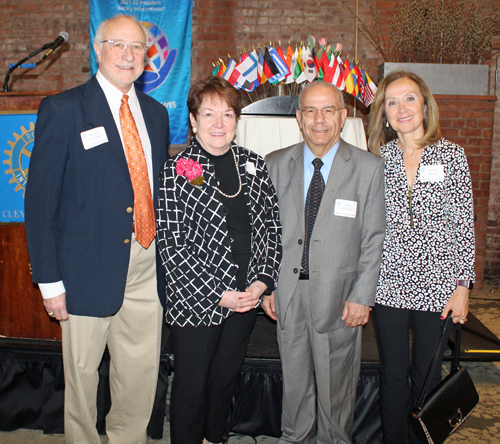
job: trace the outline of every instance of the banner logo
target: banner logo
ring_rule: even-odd
[[[90,32],[94,37],[100,23],[104,20],[119,14],[129,14],[134,16],[143,26],[147,36],[148,51],[145,55],[145,69],[135,83],[136,88],[159,102],[168,110],[169,118],[170,144],[185,144],[188,132],[189,115],[186,103],[190,86],[191,58],[191,37],[193,0],[89,0]],[[98,70],[98,64],[93,45],[91,45],[91,75],[95,75]]]
[[[9,166],[5,173],[12,176],[9,180],[9,184],[15,184],[15,192],[23,190],[23,198],[24,196],[28,174],[28,167],[34,140],[34,134],[35,126],[33,122],[30,122],[28,130],[23,126],[21,126],[21,135],[15,132],[13,133],[14,141],[8,140],[7,142],[11,149],[3,151],[9,158],[3,161],[3,163]]]
[[[169,43],[166,35],[162,29],[157,25],[153,23],[142,21],[141,24],[146,28],[148,36],[148,46],[147,57],[144,72],[135,83],[141,91],[145,93],[149,93],[164,83],[172,69],[176,58],[177,49],[169,50]]]

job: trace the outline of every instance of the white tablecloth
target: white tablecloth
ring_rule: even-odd
[[[238,123],[235,142],[239,145],[249,149],[263,156],[274,150],[286,147],[303,141],[302,135],[295,117],[252,116],[242,115]],[[365,150],[367,149],[367,143],[363,123],[360,118],[352,118],[348,117],[342,131],[341,136],[345,141]]]

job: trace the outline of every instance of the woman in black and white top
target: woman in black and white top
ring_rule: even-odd
[[[160,194],[157,225],[159,248],[166,276],[167,304],[167,321],[171,327],[175,367],[171,398],[171,440],[173,444],[221,443],[227,427],[232,396],[262,295],[271,293],[276,286],[281,260],[281,228],[276,194],[262,157],[232,142],[241,110],[241,95],[228,81],[218,77],[211,77],[192,86],[187,100],[194,137],[187,148],[166,163],[160,179]]]
[[[465,323],[468,310],[469,289],[474,279],[474,263],[475,253],[472,188],[468,164],[462,147],[441,137],[437,105],[428,87],[420,77],[408,72],[400,71],[388,74],[381,82],[371,109],[369,149],[385,159],[385,187],[386,233],[374,313],[381,360],[380,375],[380,410],[385,444],[407,443],[409,436],[411,444],[421,442],[408,427],[409,412],[421,390],[432,355],[442,321],[451,309],[453,322]],[[440,382],[443,349],[433,377],[431,390]],[[410,359],[410,328],[413,335]]]

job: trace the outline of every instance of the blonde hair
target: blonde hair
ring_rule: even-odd
[[[390,126],[386,127],[387,119],[385,111],[385,98],[387,87],[395,81],[404,78],[408,78],[417,84],[424,99],[424,103],[427,107],[427,111],[424,115],[424,136],[420,139],[416,141],[419,147],[424,147],[434,143],[442,137],[439,121],[439,112],[437,104],[430,90],[422,78],[413,73],[405,71],[394,71],[383,78],[378,87],[370,112],[370,121],[368,129],[369,140],[368,141],[368,150],[380,156],[380,147],[397,138],[397,133]]]

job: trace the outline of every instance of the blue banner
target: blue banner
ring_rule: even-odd
[[[0,222],[24,222],[24,196],[28,172],[28,167],[34,140],[34,133],[36,118],[36,114],[28,114],[15,113],[11,114],[0,114],[0,144],[2,156],[2,164],[4,168],[4,174],[0,174]]]
[[[146,28],[148,35],[148,50],[146,56],[146,64],[144,72],[135,83],[135,87],[151,96],[161,103],[168,109],[170,120],[170,144],[185,144],[188,130],[188,112],[186,103],[190,84],[192,0],[89,0],[90,10],[90,31],[92,40],[99,25],[104,20],[119,14],[131,15],[138,19]],[[98,71],[98,65],[92,41],[91,46],[91,72],[93,76]]]

